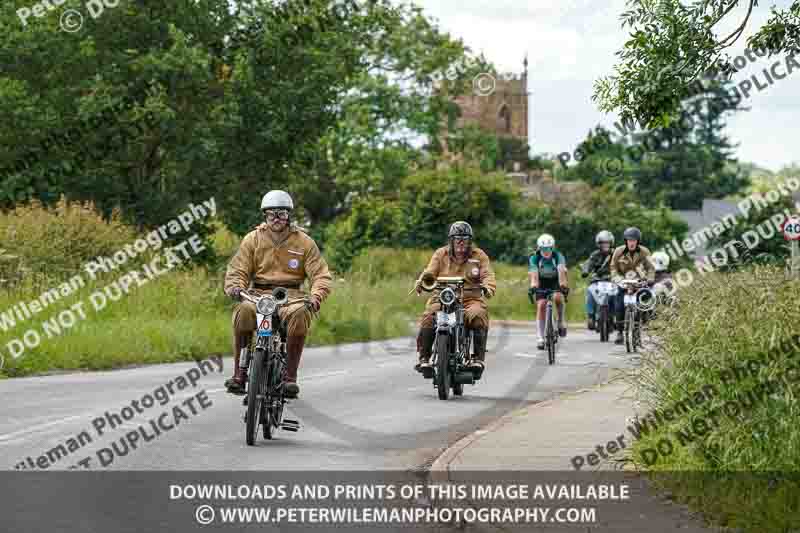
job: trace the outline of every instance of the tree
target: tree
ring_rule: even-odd
[[[63,193],[70,199],[93,200],[106,215],[119,206],[125,220],[143,227],[161,223],[193,202],[215,197],[223,220],[235,231],[242,234],[260,220],[259,198],[268,188],[285,188],[293,194],[303,217],[313,223],[326,222],[347,209],[354,196],[376,190],[393,190],[416,154],[404,137],[430,132],[441,120],[446,107],[432,90],[437,75],[451,65],[464,63],[469,50],[428,21],[418,8],[382,0],[290,0],[279,4],[266,0],[191,0],[127,2],[106,10],[97,20],[87,18],[81,32],[58,32],[59,17],[66,8],[84,8],[79,0],[68,0],[56,9],[21,26],[14,1],[0,5],[0,18],[7,29],[0,37],[0,175],[0,203],[5,208],[34,197],[51,204]],[[50,135],[66,133],[85,122],[91,124],[65,142],[51,143]],[[470,69],[463,67],[451,84],[453,90],[466,87]]]
[[[721,54],[735,44],[747,26],[750,17],[758,0],[708,0],[686,3],[679,0],[628,0],[629,9],[622,14],[622,27],[630,28],[630,38],[618,53],[622,61],[614,69],[615,73],[596,81],[593,99],[599,102],[601,110],[607,112],[618,110],[623,121],[636,120],[646,127],[668,126],[678,118],[681,103],[694,92],[692,87],[704,74],[729,79],[734,70],[730,57]],[[781,10],[773,8],[771,18],[758,32],[746,41],[750,48],[766,51],[770,56],[783,53],[794,55],[800,48],[800,0],[795,0],[789,8]],[[718,36],[714,30],[721,22],[740,15],[740,23],[731,34]],[[740,5],[745,14],[734,13],[734,9]]]
[[[681,105],[681,120],[668,127],[662,127],[614,140],[610,131],[600,126],[590,133],[575,152],[582,156],[577,165],[570,167],[566,174],[568,178],[584,180],[594,186],[609,184],[618,191],[629,191],[637,196],[641,203],[648,206],[665,205],[673,209],[700,209],[704,198],[719,198],[738,193],[749,184],[747,173],[738,167],[734,154],[734,147],[725,132],[725,119],[727,114],[739,109],[738,103],[730,99],[726,83],[715,80],[705,80],[696,89],[696,93]]]

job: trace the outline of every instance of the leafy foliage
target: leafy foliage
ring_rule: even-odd
[[[593,99],[599,102],[601,111],[618,110],[623,120],[637,120],[647,127],[668,126],[678,118],[682,102],[692,94],[692,84],[705,75],[729,79],[734,70],[730,58],[722,53],[736,43],[746,27],[758,0],[712,0],[687,3],[680,0],[628,0],[629,9],[621,15],[622,27],[630,30],[630,38],[618,53],[621,61],[614,69],[614,74],[596,81]],[[800,1],[794,1],[788,9],[780,10],[773,8],[773,15],[765,25],[746,42],[750,48],[766,50],[770,55],[800,51]],[[740,22],[730,34],[717,36],[715,29],[720,22],[740,15]],[[744,15],[733,11],[741,5]]]

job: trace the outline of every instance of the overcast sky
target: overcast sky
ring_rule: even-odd
[[[521,73],[524,54],[528,53],[532,143],[535,152],[572,152],[589,130],[599,123],[611,129],[618,116],[601,113],[592,99],[594,79],[612,73],[617,51],[628,37],[627,30],[620,29],[619,16],[625,9],[625,0],[414,0],[431,17],[435,18],[442,29],[461,39],[477,53],[483,52],[501,71],[512,70]],[[800,119],[800,71],[795,70],[792,74],[761,91],[753,90],[749,99],[750,111],[739,112],[729,120],[728,132],[734,142],[739,143],[738,158],[775,171],[794,161],[800,161],[797,138]],[[743,53],[745,40],[768,19],[771,6],[788,7],[792,0],[783,0],[770,3],[764,2],[755,8],[746,32],[729,51],[733,57]],[[766,84],[763,71],[780,59],[763,57],[733,76],[736,83],[755,74]],[[728,31],[740,23],[745,11],[742,7],[733,12],[720,31]],[[781,58],[779,73],[786,73],[785,59]]]

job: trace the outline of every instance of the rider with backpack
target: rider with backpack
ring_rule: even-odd
[[[535,295],[537,305],[538,337],[537,348],[543,350],[545,346],[545,317],[546,297],[536,292],[537,289],[561,290],[553,296],[558,312],[558,326],[559,336],[565,337],[567,333],[565,321],[564,299],[561,294],[567,295],[569,291],[568,286],[566,261],[563,254],[556,249],[554,237],[548,234],[542,234],[537,241],[537,251],[529,257],[529,276],[530,282],[529,297],[532,302]]]

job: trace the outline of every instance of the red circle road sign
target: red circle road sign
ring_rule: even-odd
[[[786,219],[782,225],[782,229],[784,236],[786,240],[800,240],[800,216],[792,215]]]

